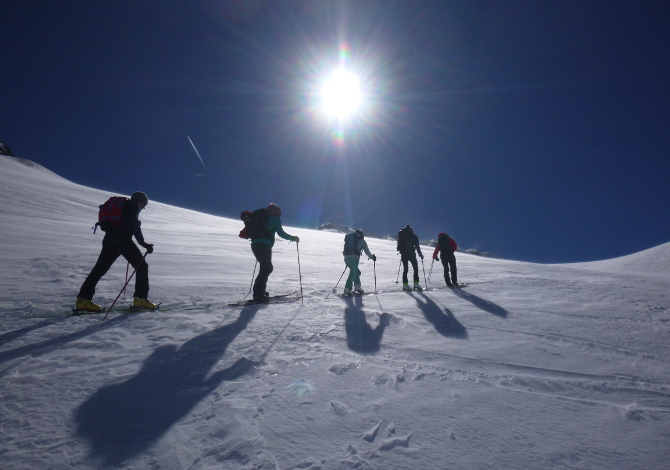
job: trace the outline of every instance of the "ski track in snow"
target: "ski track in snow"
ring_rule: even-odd
[[[241,223],[152,202],[142,218],[146,239],[157,247],[149,258],[151,295],[166,311],[119,314],[43,318],[39,316],[68,314],[79,286],[96,260],[102,236],[89,233],[99,203],[112,194],[75,185],[42,168],[2,157],[0,161],[0,228],[3,232],[0,311],[0,454],[3,469],[43,468],[274,469],[558,468],[563,469],[664,468],[670,457],[670,294],[668,269],[655,264],[648,275],[617,274],[615,263],[548,266],[458,254],[459,278],[473,283],[462,290],[401,291],[395,283],[398,263],[393,242],[370,239],[370,249],[377,254],[377,294],[343,299],[330,293],[342,270],[341,235],[289,228],[286,232],[299,235],[304,302],[236,307],[226,304],[247,297],[254,263],[247,243],[236,237]],[[299,290],[295,244],[278,241],[272,258],[276,268],[268,284],[274,294]],[[96,300],[109,307],[125,279],[125,263],[118,261],[97,287]],[[363,282],[373,292],[373,263],[362,260]],[[644,255],[646,260],[663,259],[670,246],[658,246],[659,256]],[[128,305],[133,284],[119,301],[118,309]],[[436,266],[431,287],[437,287],[441,271]],[[634,256],[624,262],[640,267]]]

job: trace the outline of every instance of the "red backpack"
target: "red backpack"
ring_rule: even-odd
[[[93,228],[95,232],[99,225],[102,231],[106,232],[113,227],[128,228],[128,225],[122,221],[122,214],[125,204],[129,199],[125,197],[117,196],[109,198],[104,204],[99,206],[98,221]]]

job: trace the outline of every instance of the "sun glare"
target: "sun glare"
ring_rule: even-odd
[[[335,72],[325,81],[321,95],[321,101],[323,110],[327,115],[341,119],[350,115],[358,108],[361,98],[360,84],[358,78],[352,73],[346,70],[342,69]]]

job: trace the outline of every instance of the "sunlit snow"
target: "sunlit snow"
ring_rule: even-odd
[[[0,466],[4,469],[84,469],[110,467],[141,469],[663,469],[670,460],[670,243],[621,259],[575,265],[540,265],[458,253],[459,281],[472,283],[464,289],[403,293],[396,284],[398,261],[394,241],[369,237],[368,244],[378,258],[376,266],[364,256],[361,265],[363,287],[372,293],[376,279],[381,294],[344,299],[330,293],[344,268],[341,233],[284,227],[288,233],[300,236],[300,245],[277,240],[268,290],[274,294],[300,291],[298,248],[304,302],[234,308],[228,304],[247,296],[255,263],[247,242],[238,237],[242,222],[172,207],[152,200],[141,216],[145,239],[156,247],[148,258],[152,300],[162,303],[164,311],[124,314],[65,317],[99,252],[102,233],[92,234],[99,204],[115,193],[74,184],[29,161],[0,156],[0,322]],[[95,300],[109,306],[123,285],[127,265],[120,259],[99,284]],[[429,287],[442,287],[441,270],[434,266]],[[422,267],[430,274],[428,255]],[[285,215],[294,209],[282,206]]]

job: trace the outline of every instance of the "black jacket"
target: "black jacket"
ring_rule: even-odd
[[[415,256],[415,250],[421,257],[422,254],[419,243],[418,235],[414,234],[407,239],[407,244],[400,250],[401,256],[407,257],[411,257],[410,258]]]

